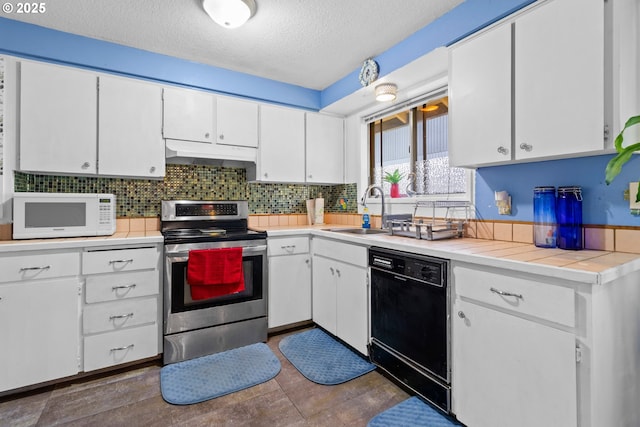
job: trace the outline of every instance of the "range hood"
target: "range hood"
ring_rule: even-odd
[[[165,150],[166,162],[172,164],[202,164],[231,167],[241,167],[249,169],[255,169],[257,157],[257,148],[198,142],[179,140],[165,139]]]

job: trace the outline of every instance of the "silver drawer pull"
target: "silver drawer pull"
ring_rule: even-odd
[[[134,313],[132,312],[124,315],[113,315],[109,317],[110,320],[119,319],[121,319],[133,317]]]
[[[491,287],[490,290],[492,292],[498,294],[502,296],[513,297],[520,299],[524,299],[523,298],[522,294],[518,294],[502,291]]]
[[[122,289],[132,289],[136,287],[136,284],[129,284],[131,285],[126,285],[114,286],[112,287],[112,291],[116,291]]]
[[[120,260],[111,260],[110,259],[109,264],[124,263],[130,263],[134,261],[133,259],[124,259]]]
[[[130,345],[123,347],[118,347],[110,349],[110,352],[120,351],[132,349],[134,348],[134,344],[130,344]]]
[[[289,251],[290,250],[294,250],[296,246],[297,245],[285,245],[281,246],[281,249]]]
[[[50,264],[46,266],[36,267],[32,267],[20,268],[20,272],[30,271],[41,270],[47,270],[51,268]]]

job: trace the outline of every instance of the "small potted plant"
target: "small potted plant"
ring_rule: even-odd
[[[621,171],[624,164],[630,159],[634,152],[640,151],[640,142],[637,142],[626,147],[622,148],[623,138],[623,134],[626,129],[636,125],[640,125],[640,115],[634,116],[628,119],[624,127],[614,141],[615,148],[618,154],[610,160],[606,167],[605,174],[605,181],[608,186],[612,181]],[[630,195],[630,199],[634,197],[636,202],[640,202],[640,186],[636,195]]]
[[[399,187],[399,183],[404,177],[404,173],[399,172],[399,169],[395,169],[394,173],[385,172],[384,181],[385,181],[391,184],[390,193],[390,197],[395,198],[400,197]]]

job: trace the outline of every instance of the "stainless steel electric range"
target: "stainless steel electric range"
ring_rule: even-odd
[[[248,229],[248,201],[163,201],[161,207],[161,229],[164,239],[164,322],[163,361],[165,365],[227,350],[258,342],[265,342],[267,338],[267,295],[268,287],[266,233]],[[187,277],[189,254],[192,250],[242,247],[242,268],[244,276],[244,291],[203,299],[193,299]]]

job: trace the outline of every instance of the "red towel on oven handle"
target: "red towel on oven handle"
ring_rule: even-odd
[[[187,268],[187,281],[191,288],[191,295],[193,300],[206,299],[243,291],[245,287],[244,282],[242,259],[242,248],[220,248],[216,249],[193,250],[189,252],[189,256]]]

